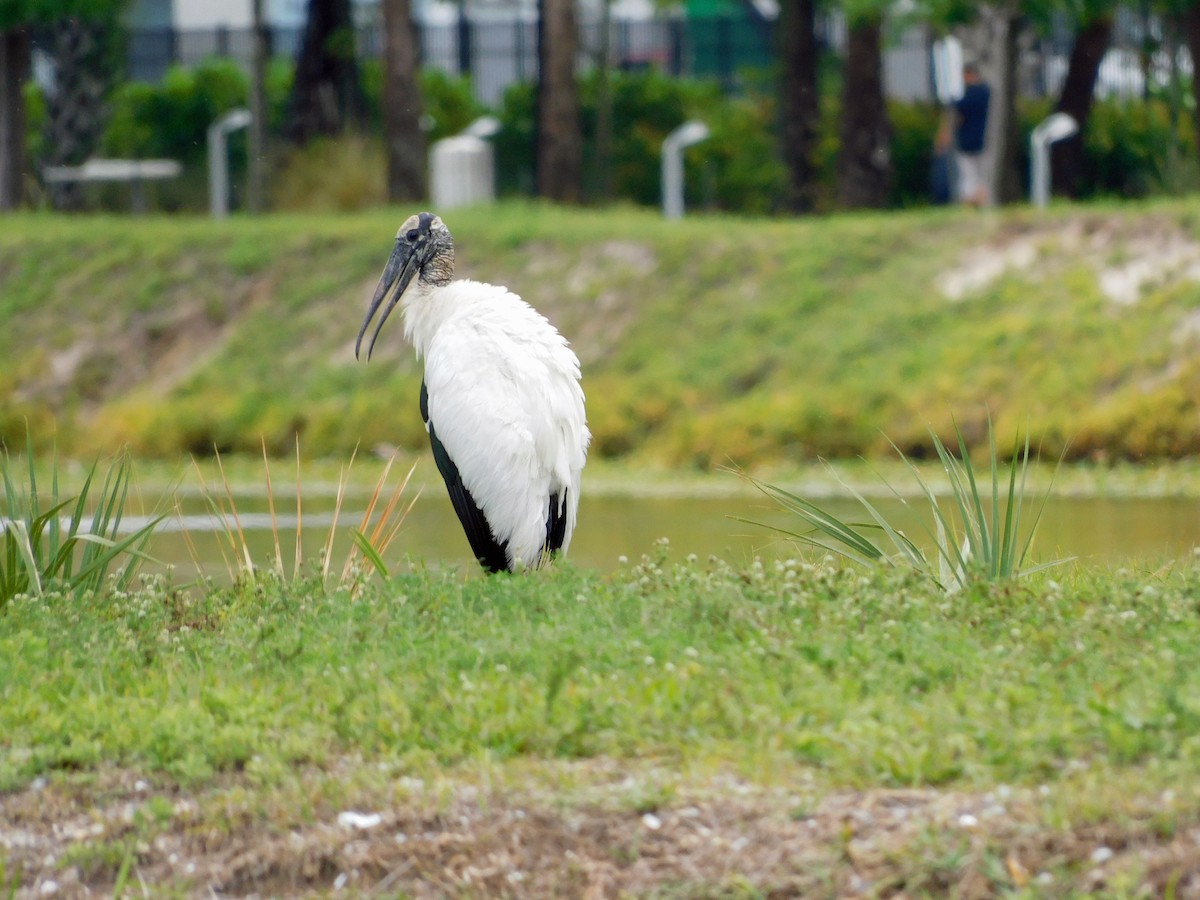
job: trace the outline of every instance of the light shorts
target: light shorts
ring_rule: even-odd
[[[986,202],[990,191],[990,171],[989,158],[987,152],[975,153],[965,153],[960,151],[955,154],[957,171],[957,188],[956,197],[960,202],[982,198],[982,202]]]

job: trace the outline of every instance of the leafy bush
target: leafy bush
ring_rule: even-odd
[[[113,115],[103,141],[104,152],[111,156],[134,158],[173,158],[185,163],[203,161],[206,153],[206,131],[214,120],[222,114],[247,103],[248,85],[244,72],[232,61],[212,59],[191,68],[176,66],[168,70],[161,83],[127,82],[118,88],[113,101]]]

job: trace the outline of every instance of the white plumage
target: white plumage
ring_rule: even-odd
[[[566,552],[576,524],[582,471],[589,441],[578,359],[558,331],[526,302],[503,287],[467,280],[452,281],[453,243],[441,219],[424,212],[405,221],[358,338],[357,351],[367,328],[389,291],[393,294],[377,326],[370,346],[398,302],[405,321],[405,333],[425,365],[421,405],[436,460],[475,555],[486,568],[514,570],[541,565],[553,551]]]

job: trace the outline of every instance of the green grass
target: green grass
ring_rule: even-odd
[[[62,589],[15,597],[0,612],[0,836],[45,833],[58,855],[13,842],[0,861],[18,891],[71,871],[94,891],[172,890],[183,896],[214,882],[289,896],[333,889],[353,858],[367,885],[392,884],[413,892],[453,864],[421,843],[480,819],[479,834],[454,838],[470,860],[500,852],[487,836],[531,825],[519,843],[554,854],[530,863],[539,880],[574,877],[561,849],[598,832],[602,857],[630,877],[638,860],[692,858],[689,876],[652,873],[637,892],[756,896],[804,874],[804,895],[825,896],[850,876],[884,894],[899,883],[932,894],[986,884],[989,892],[1019,891],[1045,875],[1034,896],[1087,894],[1098,846],[1129,852],[1106,872],[1104,897],[1163,892],[1177,874],[1143,862],[1200,821],[1200,642],[1200,569],[1194,566],[1104,572],[1070,567],[1000,584],[973,581],[951,594],[910,568],[839,568],[832,559],[734,567],[718,561],[668,563],[665,548],[609,575],[560,566],[519,577],[408,569],[385,580],[338,582],[310,565],[300,577],[264,564],[231,586],[177,585],[160,575],[80,597]],[[688,856],[699,844],[664,847],[643,837],[648,814],[664,822],[664,839],[689,816],[724,837],[712,864]],[[379,811],[394,825],[360,834],[335,824],[342,810]],[[755,847],[799,842],[807,863],[756,862]],[[219,867],[190,877],[170,857]],[[728,845],[758,833],[748,854],[730,858]],[[898,803],[912,815],[890,827]],[[537,895],[575,894],[559,885]],[[242,876],[234,862],[257,860]]]
[[[778,220],[697,217],[669,225],[643,209],[567,210],[524,203],[458,211],[451,217],[462,275],[509,285],[558,323],[582,356],[595,456],[679,468],[800,463],[818,458],[887,457],[886,433],[909,456],[934,456],[929,430],[948,443],[957,417],[972,448],[984,448],[986,411],[991,409],[1002,448],[1024,429],[1046,437],[1042,450],[1053,457],[1068,445],[1073,458],[1179,458],[1199,450],[1195,419],[1200,373],[1185,325],[1200,303],[1196,285],[1174,272],[1144,286],[1139,303],[1120,307],[1105,297],[1099,284],[1105,268],[1146,256],[1145,234],[1194,241],[1197,226],[1186,203],[1059,208],[1040,214],[1018,209],[982,216],[948,210]],[[181,452],[242,451],[256,456],[263,438],[274,455],[289,456],[298,432],[311,455],[347,455],[356,444],[390,443],[414,451],[427,440],[414,409],[421,374],[398,328],[388,332],[371,366],[355,363],[349,349],[396,226],[408,209],[352,215],[280,215],[254,220],[9,217],[0,240],[0,433],[20,433],[27,417],[42,442],[56,429],[65,452],[129,444],[138,455],[174,458]],[[956,300],[946,298],[946,278],[980,260],[1006,259],[1024,241],[1032,250]]]
[[[232,588],[190,594],[157,581],[86,602],[61,594],[13,601],[0,620],[0,655],[7,661],[0,706],[0,784],[9,790],[42,773],[109,766],[129,767],[188,785],[247,769],[269,782],[298,764],[323,765],[347,753],[413,768],[461,766],[475,760],[660,759],[674,766],[723,765],[757,781],[799,767],[812,768],[828,785],[857,786],[1033,784],[1055,779],[1077,759],[1102,771],[1149,765],[1180,773],[1200,765],[1200,659],[1196,572],[1079,574],[1030,586],[973,587],[950,596],[910,574],[871,570],[865,573],[797,563],[735,571],[723,565],[667,564],[648,559],[609,578],[564,567],[528,578],[462,578],[419,572],[350,593],[266,577]]]

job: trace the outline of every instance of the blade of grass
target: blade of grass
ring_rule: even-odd
[[[244,575],[252,581],[255,579],[255,571],[251,554],[239,516],[231,487],[226,474],[221,456],[218,450],[215,455],[227,501],[235,523],[237,537],[239,542],[243,566],[242,571]]]
[[[296,466],[296,515],[297,519],[293,579],[298,579],[300,574],[302,557],[302,511],[301,464],[299,438],[298,433],[295,438]]]
[[[284,574],[280,541],[269,464],[265,443],[265,438],[261,438],[261,443],[267,492],[267,496],[275,556],[275,568],[281,579]]]

